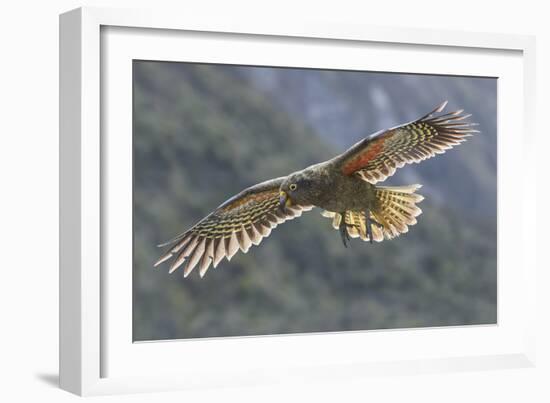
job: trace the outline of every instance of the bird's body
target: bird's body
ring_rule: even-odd
[[[375,196],[375,186],[354,175],[350,176],[345,174],[335,166],[337,161],[331,160],[310,166],[302,170],[293,173],[288,176],[288,180],[289,184],[302,181],[306,178],[311,181],[311,191],[301,199],[297,198],[296,201],[303,204],[311,204],[329,211],[334,211],[341,212],[350,210],[353,211],[363,211],[372,209],[376,201]]]
[[[239,250],[246,253],[252,245],[257,245],[280,223],[299,216],[315,207],[322,207],[324,216],[332,219],[332,226],[339,231],[345,246],[350,237],[372,242],[393,238],[408,231],[408,227],[417,223],[416,218],[422,211],[415,205],[424,199],[416,191],[421,185],[396,186],[389,187],[376,184],[395,173],[396,169],[408,163],[420,162],[459,144],[476,131],[471,128],[474,124],[462,121],[471,115],[462,115],[462,110],[444,115],[433,116],[443,110],[446,101],[432,112],[412,122],[375,133],[358,142],[342,154],[283,177],[269,180],[250,187],[229,199],[187,231],[161,246],[170,246],[155,264],[156,266],[175,256],[170,268],[171,273],[185,262],[184,276],[188,275],[197,264],[202,277],[211,265],[216,267],[224,257],[229,260]]]

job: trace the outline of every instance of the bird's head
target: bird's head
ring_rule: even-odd
[[[281,208],[289,207],[295,204],[308,205],[313,204],[315,189],[314,182],[305,172],[299,172],[294,174],[289,175],[282,184],[280,188],[279,199]]]

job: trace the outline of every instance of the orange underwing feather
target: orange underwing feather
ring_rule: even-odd
[[[384,146],[384,138],[376,139],[363,153],[360,153],[355,156],[342,167],[343,174],[349,175],[360,169],[366,165],[383,150]]]
[[[479,131],[472,128],[476,124],[464,121],[472,115],[465,114],[460,110],[442,115],[433,116],[442,111],[446,105],[446,101],[429,114],[415,121],[376,133],[357,143],[339,157],[341,171],[346,175],[358,175],[364,180],[372,184],[382,181],[395,173],[396,169],[403,167],[406,164],[417,163],[441,153],[465,141],[467,137]]]

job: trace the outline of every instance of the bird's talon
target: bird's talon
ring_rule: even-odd
[[[370,213],[368,210],[365,212],[366,222],[366,227],[368,238],[371,245],[373,242],[373,238],[372,225],[371,225],[374,220],[370,217]]]
[[[355,224],[351,224],[344,221],[343,220],[340,224],[339,229],[344,246],[347,248],[349,243],[351,246],[351,238],[347,229],[351,227],[352,228],[360,229],[360,226]],[[344,214],[341,215],[344,216]]]
[[[350,239],[347,229],[348,224],[344,222],[342,222],[339,227],[339,230],[344,247],[348,248],[347,247],[347,244]]]

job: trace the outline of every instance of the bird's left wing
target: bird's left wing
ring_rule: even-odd
[[[264,182],[246,189],[229,199],[187,231],[168,242],[159,246],[169,246],[168,250],[155,262],[155,267],[175,256],[170,267],[170,273],[174,271],[185,262],[184,276],[186,277],[198,263],[200,276],[204,276],[211,263],[215,268],[225,256],[229,261],[239,249],[246,253],[251,245],[258,245],[264,237],[269,236],[271,230],[281,223],[299,216],[305,211],[311,210],[314,206],[293,205],[282,210],[279,206],[279,188],[285,178],[281,177]]]
[[[366,181],[372,184],[382,181],[395,173],[396,169],[410,163],[417,163],[441,153],[464,141],[474,133],[479,132],[471,127],[475,125],[464,120],[472,115],[466,115],[460,110],[442,115],[434,116],[443,110],[448,102],[444,102],[430,113],[412,122],[378,132],[364,139],[357,143],[336,159],[339,167],[344,174],[349,175],[356,174]]]

